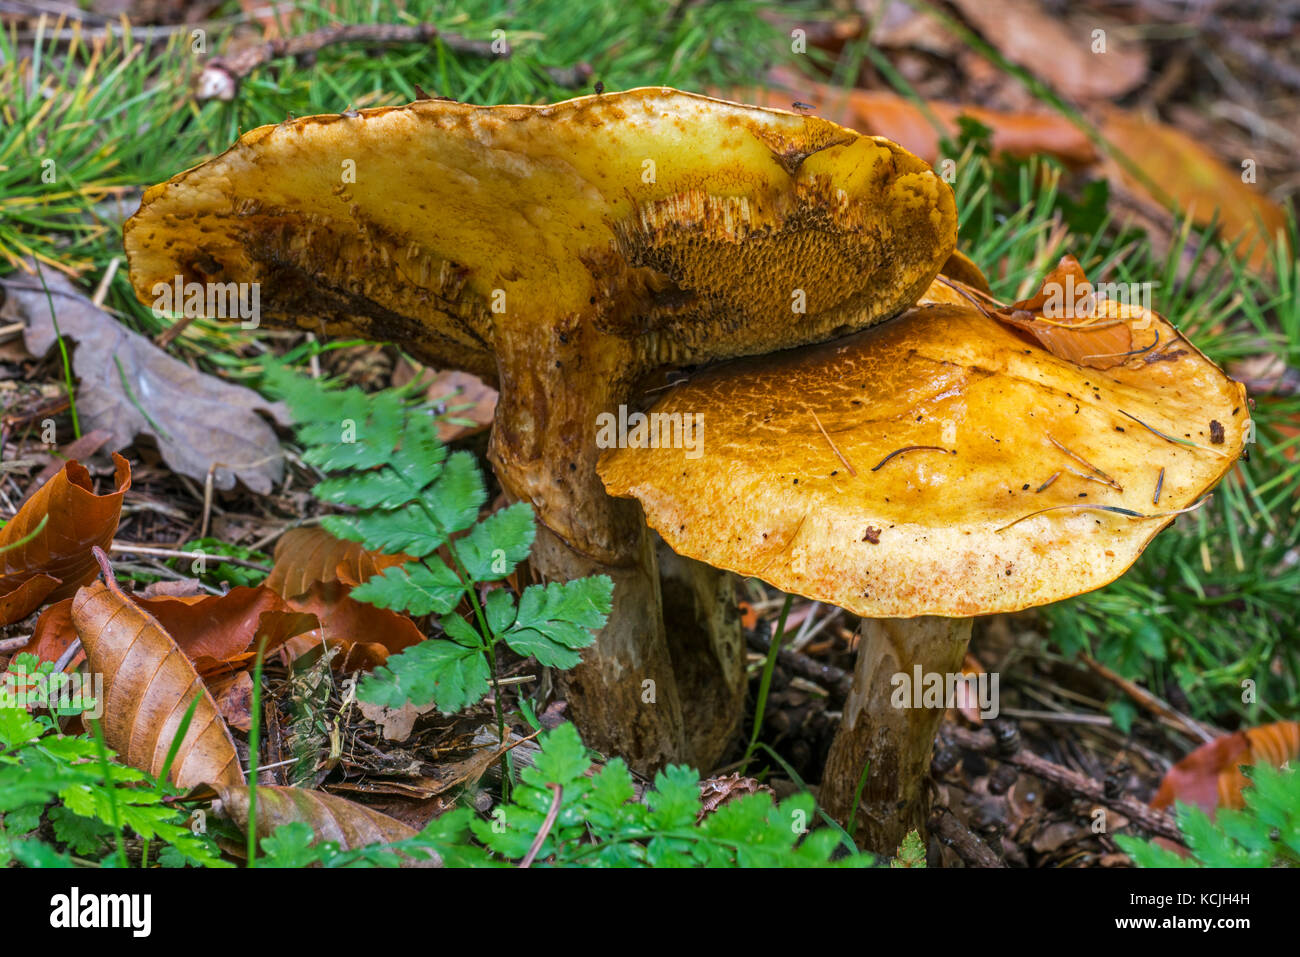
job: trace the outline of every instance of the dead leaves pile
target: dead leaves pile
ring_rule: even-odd
[[[352,600],[351,588],[404,558],[372,554],[314,527],[286,532],[278,545],[274,570],[265,585],[233,588],[223,594],[137,596],[126,593],[114,579],[107,556],[130,480],[129,464],[119,456],[113,490],[98,495],[85,467],[70,461],[29,499],[17,516],[0,531],[0,610],[7,625],[45,606],[24,649],[44,661],[58,661],[79,640],[81,648],[64,664],[104,676],[102,728],[106,744],[125,762],[184,789],[207,786],[221,794],[222,808],[241,827],[247,827],[248,805],[241,750],[230,730],[249,730],[253,667],[259,650],[270,660],[277,655],[285,664],[328,648],[335,669],[349,672],[376,667],[392,653],[424,639],[411,618]],[[408,826],[342,798],[293,788],[266,788],[258,805],[257,831],[262,837],[288,821],[306,821],[319,838],[338,840],[342,849],[413,836]],[[187,713],[191,720],[167,763]]]

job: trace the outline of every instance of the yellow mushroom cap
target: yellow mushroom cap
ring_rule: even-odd
[[[836,604],[864,617],[967,616],[1024,609],[1095,589],[1122,575],[1175,512],[1193,504],[1231,468],[1249,437],[1246,393],[1153,312],[1117,305],[1142,353],[1104,372],[1059,358],[1022,334],[936,285],[927,301],[892,321],[836,341],[713,367],[667,393],[648,411],[696,424],[694,447],[624,447],[605,452],[598,467],[609,493],[638,499],[651,526],[680,554],[766,581],[783,590]]]
[[[425,360],[494,376],[494,348],[503,333],[555,334],[580,322],[636,343],[653,362],[698,362],[815,341],[896,314],[916,301],[955,246],[956,216],[952,192],[925,163],[888,140],[863,135],[815,117],[751,107],[669,89],[647,88],[541,106],[480,106],[425,99],[406,106],[303,118],[252,130],[224,154],[148,190],[124,232],[131,278],[140,300],[152,303],[159,282],[258,282],[264,320],[314,331],[394,341]]]

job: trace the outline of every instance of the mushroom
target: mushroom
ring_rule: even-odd
[[[784,591],[840,606],[862,618],[854,682],[826,765],[820,800],[841,821],[849,820],[864,768],[867,774],[854,836],[873,851],[892,852],[911,828],[925,829],[928,811],[927,775],[935,732],[959,675],[974,617],[1043,605],[1103,586],[1127,571],[1156,533],[1193,506],[1230,468],[1248,442],[1250,422],[1245,392],[1158,315],[1112,301],[1070,335],[1108,340],[1122,327],[1133,345],[1127,356],[1085,355],[1099,369],[1058,354],[987,307],[976,289],[940,278],[917,306],[896,319],[838,340],[708,368],[659,398],[652,413],[702,415],[704,454],[692,461],[674,450],[622,449],[605,452],[598,467],[609,493],[639,500],[649,523],[680,555],[769,582]]]
[[[918,300],[954,248],[957,218],[951,190],[921,161],[893,143],[811,117],[657,88],[579,98],[551,106],[480,107],[440,100],[294,120],[250,131],[228,152],[149,190],[124,231],[132,284],[144,303],[164,284],[258,282],[262,320],[321,333],[393,341],[423,361],[480,374],[501,390],[488,454],[507,494],[533,504],[541,525],[531,561],[548,580],[607,573],[615,582],[613,614],[580,666],[566,678],[569,707],[589,746],[624,755],[640,771],[681,759],[707,765],[720,754],[737,714],[690,708],[693,702],[739,701],[744,681],[739,633],[722,635],[707,608],[724,590],[706,568],[676,576],[702,608],[700,634],[666,634],[653,544],[637,504],[607,497],[595,469],[601,443],[625,438],[622,417],[637,380],[654,369],[759,354],[832,338],[894,316]]]

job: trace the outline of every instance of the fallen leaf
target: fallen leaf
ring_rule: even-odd
[[[36,655],[41,661],[56,662],[77,637],[71,616],[72,599],[68,598],[48,605],[39,616],[28,644],[14,654],[29,653]],[[84,651],[79,653],[69,662],[70,666],[75,666],[85,659]]]
[[[1109,99],[1119,97],[1137,87],[1147,76],[1148,62],[1145,49],[1122,41],[1116,29],[1105,29],[1090,13],[1086,19],[1063,17],[1048,12],[1038,0],[952,0],[965,19],[1009,60],[1046,80],[1058,91],[1075,100]]]
[[[741,621],[742,629],[747,630],[752,630],[757,627],[759,616],[758,611],[748,602],[742,601],[738,603],[738,609],[741,615]]]
[[[25,502],[18,513],[0,529],[0,624],[9,624],[25,617],[45,602],[54,602],[71,596],[81,586],[94,579],[98,570],[90,549],[95,545],[107,550],[118,525],[122,499],[131,482],[130,467],[126,460],[115,454],[115,490],[98,496],[88,471],[79,463],[71,460]]]
[[[438,422],[438,439],[446,442],[483,432],[493,424],[498,392],[473,374],[456,370],[444,370],[434,374],[425,391],[426,398],[447,411],[447,417]]]
[[[251,728],[251,713],[253,682],[251,674],[247,671],[242,671],[233,677],[223,681],[219,689],[215,689],[215,699],[219,713],[228,726],[247,733]]]
[[[1081,266],[1073,256],[1066,254],[1045,278],[1038,292],[1030,298],[996,310],[994,314],[1002,321],[1028,332],[1053,355],[1089,368],[1108,369],[1124,364],[1134,358],[1133,329],[1153,326],[1145,312],[1134,319],[1122,304],[1097,297]],[[1144,347],[1156,345],[1155,333],[1145,336]]]
[[[275,548],[273,569],[265,582],[266,586],[288,599],[307,593],[314,584],[339,582],[350,586],[359,584],[388,567],[404,564],[413,559],[405,555],[389,555],[367,551],[358,543],[337,538],[318,525],[291,529],[281,536]]]
[[[103,675],[103,726],[106,743],[130,765],[158,776],[184,716],[195,696],[200,700],[187,733],[179,747],[170,771],[171,782],[182,789],[205,783],[221,787],[244,783],[233,740],[201,678],[176,643],[154,617],[136,605],[119,589],[100,551],[108,585],[97,581],[78,590],[71,607],[71,618],[86,652],[90,672]]]
[[[984,670],[979,661],[968,651],[964,657],[961,673],[964,677],[968,676],[972,681],[958,681],[954,688],[954,702],[948,713],[950,718],[954,710],[974,726],[983,726],[982,706],[979,700],[978,685],[970,682],[977,682],[980,675],[984,674]]]
[[[771,788],[750,777],[742,777],[737,771],[727,775],[713,777],[700,782],[701,809],[697,817],[697,824],[726,803],[744,796],[763,793],[773,797],[774,793]]]
[[[1212,815],[1218,806],[1238,810],[1245,806],[1241,791],[1249,782],[1238,766],[1266,763],[1278,766],[1300,757],[1300,722],[1286,721],[1256,727],[1221,736],[1197,748],[1169,769],[1151,803],[1152,808],[1165,809],[1180,801],[1195,806]]]
[[[111,438],[111,434],[103,429],[85,433],[59,450],[57,454],[50,456],[50,461],[32,481],[37,485],[42,485],[52,478],[71,461],[79,461],[92,456]]]
[[[140,434],[152,435],[166,464],[175,471],[203,483],[212,467],[214,487],[224,490],[233,489],[236,478],[256,494],[267,494],[282,478],[285,463],[275,431],[257,412],[265,411],[280,421],[288,421],[284,410],[251,390],[196,371],[124,326],[95,305],[67,277],[47,272],[44,279],[54,302],[61,334],[77,342],[72,364],[80,383],[76,399],[81,422],[86,431],[103,429],[111,433],[110,448],[123,449]],[[46,293],[34,275],[6,284],[7,298],[0,316],[26,323],[25,341],[32,354],[43,355],[57,342]]]
[[[294,610],[279,595],[264,587],[237,587],[222,595],[174,596],[163,595],[154,597],[130,596],[133,605],[155,618],[205,680],[229,675],[251,666],[260,639],[266,638],[264,648],[267,654],[295,636],[321,627],[315,615]],[[32,637],[22,651],[34,654],[42,660],[56,661],[76,635],[71,615],[71,600],[51,604],[38,618]]]
[[[1174,127],[1129,111],[1107,110],[1102,125],[1103,136],[1122,150],[1165,195],[1160,197],[1117,162],[1107,160],[1106,171],[1113,184],[1149,204],[1169,208],[1169,198],[1198,225],[1207,225],[1217,217],[1219,232],[1225,240],[1240,242],[1241,256],[1257,268],[1265,268],[1270,261],[1267,243],[1287,233],[1287,214],[1261,190],[1244,183],[1242,169],[1227,167],[1199,141]]]
[[[319,583],[289,602],[293,609],[315,615],[321,624],[319,628],[289,639],[285,645],[285,652],[292,658],[312,651],[324,641],[327,647],[339,649],[340,653],[334,660],[335,670],[347,672],[372,669],[384,663],[388,656],[423,640],[424,636],[410,618],[392,611],[357,601],[348,595],[348,587],[336,582],[331,584]]]
[[[359,707],[363,716],[380,726],[385,740],[400,742],[408,739],[416,721],[420,716],[435,710],[436,706],[431,703],[419,708],[408,701],[400,708],[392,708],[388,706],[361,701]]]
[[[225,594],[182,597],[165,596],[147,599],[136,599],[137,604],[155,617],[191,661],[237,665],[253,658],[262,621],[271,615],[293,613],[281,597],[268,587],[235,587]],[[293,635],[285,633],[283,618],[273,618],[275,643],[268,638],[267,647],[268,652]],[[300,621],[300,633],[315,625],[304,619]]]
[[[259,840],[272,835],[278,826],[296,822],[308,823],[317,839],[336,842],[342,851],[379,843],[390,843],[416,836],[416,831],[393,818],[346,799],[325,793],[290,787],[262,785],[257,788],[256,833]],[[246,833],[249,826],[249,789],[245,786],[220,786],[215,788],[220,796],[223,813]],[[440,866],[441,861],[408,859],[403,866],[420,867]]]

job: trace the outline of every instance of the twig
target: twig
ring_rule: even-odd
[[[822,663],[805,654],[782,647],[778,654],[778,660],[781,665],[803,678],[813,681],[827,689],[832,702],[843,702],[851,691],[853,678],[852,674],[833,665]],[[757,628],[746,637],[751,647],[765,654],[770,650],[770,639]]]
[[[1158,811],[1129,795],[1109,796],[1100,782],[1043,758],[1022,747],[1008,753],[1000,751],[993,734],[987,730],[972,731],[951,724],[941,732],[952,743],[965,749],[990,754],[1046,782],[1054,784],[1070,792],[1119,812],[1145,831],[1182,843],[1184,839],[1173,818],[1162,811]]]
[[[6,654],[23,647],[30,642],[32,635],[21,635],[15,637],[4,639],[0,639],[0,654]]]
[[[309,56],[328,46],[343,43],[361,43],[374,45],[429,44],[439,41],[452,51],[480,57],[510,57],[511,49],[505,41],[472,40],[456,34],[443,31],[430,24],[349,24],[324,28],[288,38],[277,38],[241,51],[229,57],[214,57],[205,64],[200,74],[195,95],[200,102],[213,99],[229,102],[235,98],[241,81],[255,70],[276,58]]]
[[[935,807],[929,820],[929,829],[942,843],[952,848],[968,865],[987,868],[1006,868],[1006,862],[994,852],[985,841],[970,831],[947,807]]]
[[[1120,688],[1141,706],[1156,716],[1172,722],[1191,735],[1207,742],[1214,740],[1216,735],[1198,722],[1176,710],[1153,694],[1119,675],[1106,666],[1087,655],[1080,655],[1087,667],[1106,680]]]
[[[81,639],[77,636],[69,645],[57,660],[54,666],[53,671],[57,673],[65,670],[71,662],[82,649]]]
[[[530,868],[558,816],[563,794],[562,786],[551,782],[548,786],[553,792],[553,800],[545,818],[527,853],[519,865],[520,869]]]
[[[113,541],[111,545],[111,551],[168,558],[180,558],[193,559],[198,556],[199,552],[190,552],[174,549],[139,545],[128,542]],[[243,559],[222,555],[217,555],[213,558],[219,563],[224,563],[269,573],[272,569],[265,565]]]

